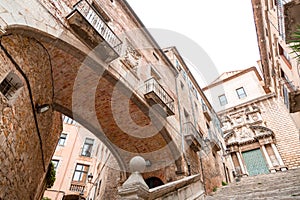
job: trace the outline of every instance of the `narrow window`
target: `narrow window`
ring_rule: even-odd
[[[184,88],[184,84],[181,80],[180,82],[181,87],[182,91]]]
[[[11,100],[15,98],[18,90],[23,86],[23,84],[21,80],[17,75],[12,72],[10,72],[4,79],[0,84],[0,92],[9,100]]]
[[[152,67],[151,68],[151,76],[157,80],[160,80],[161,78],[157,71]]]
[[[228,102],[227,103],[227,99],[225,95],[226,94],[223,94],[218,97],[219,99],[220,105],[223,106],[227,104]]]
[[[100,180],[97,186],[98,187],[97,190],[97,196],[99,196],[101,189],[101,184],[102,180]]]
[[[60,160],[56,160],[54,159],[50,162],[52,162],[54,166],[54,170],[56,171],[58,167],[59,161]]]
[[[75,181],[85,183],[86,181],[87,176],[89,168],[89,166],[88,165],[78,164],[77,163],[73,176],[72,181]]]
[[[153,52],[153,55],[158,62],[159,60],[159,59],[157,55]]]
[[[243,87],[236,89],[237,94],[240,100],[241,99],[247,97],[247,96]]]
[[[60,138],[58,144],[58,145],[63,146],[65,145],[66,137],[67,139],[67,134],[65,133],[61,133]]]
[[[188,112],[184,109],[185,122],[189,122],[190,120],[190,116]]]
[[[94,8],[98,15],[99,17],[100,15],[101,19],[107,23],[111,21],[110,17],[106,14],[106,12],[102,9],[98,3],[92,2],[92,7]]]
[[[181,67],[179,62],[176,58],[175,63],[176,67],[179,72],[181,69]]]
[[[82,156],[91,157],[91,154],[94,142],[94,139],[88,138],[86,138],[83,146],[81,154]]]
[[[279,54],[280,56],[289,68],[292,69],[291,60],[291,59],[288,52],[287,53],[279,43],[278,46]]]

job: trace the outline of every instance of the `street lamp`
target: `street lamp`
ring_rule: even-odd
[[[92,183],[93,176],[91,172],[88,176],[88,183]]]
[[[43,104],[41,105],[36,105],[36,109],[37,113],[42,113],[48,111],[50,109],[50,105],[48,104]]]
[[[81,196],[82,197],[84,195],[83,190],[82,190],[79,195],[79,198],[77,199],[82,200]]]

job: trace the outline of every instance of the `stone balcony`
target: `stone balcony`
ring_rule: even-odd
[[[289,109],[290,113],[300,112],[300,90],[295,90],[297,91],[290,92],[289,95]]]
[[[145,82],[145,91],[144,95],[150,105],[157,104],[158,104],[162,107],[164,111],[167,116],[170,116],[175,114],[174,100],[169,94],[159,83],[155,78],[151,78],[146,81]]]
[[[96,54],[104,61],[108,63],[119,57],[121,53],[122,42],[113,31],[106,23],[101,16],[97,10],[90,4],[85,0],[81,0],[75,5],[71,13],[67,17],[68,22],[70,26],[80,40],[93,50],[95,50]]]
[[[191,148],[196,152],[201,150],[202,142],[203,144],[203,139],[202,137],[195,127],[191,122],[187,122],[183,124],[184,130],[184,134],[186,142],[190,145]]]
[[[211,146],[214,150],[219,151],[221,150],[222,145],[219,139],[216,134],[217,133],[212,132],[214,131],[209,130],[209,135],[208,135],[209,137],[208,138],[211,144]]]
[[[85,186],[85,184],[80,182],[72,182],[70,186],[70,189],[69,190],[73,192],[77,192],[80,193],[84,192]]]
[[[202,107],[203,113],[205,117],[208,121],[211,121],[211,115],[209,110],[205,104],[202,104]]]

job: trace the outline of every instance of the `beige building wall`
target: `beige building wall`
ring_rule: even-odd
[[[299,131],[295,123],[281,99],[276,97],[276,95],[271,93],[267,94],[261,84],[261,79],[255,67],[253,67],[247,69],[235,72],[228,76],[221,75],[217,81],[204,88],[205,93],[212,94],[213,102],[220,105],[219,98],[220,93],[214,93],[209,90],[216,91],[214,87],[222,87],[227,88],[224,93],[230,101],[225,105],[225,109],[219,110],[218,114],[222,121],[223,126],[224,138],[227,148],[227,152],[232,164],[235,175],[248,176],[257,173],[266,173],[270,172],[283,171],[287,169],[292,169],[300,167],[300,157],[298,153],[300,150]],[[254,151],[258,149],[264,160],[262,165],[254,163],[256,159],[252,160],[248,157],[244,157],[256,152]],[[238,100],[235,89],[238,87],[244,87],[247,96],[245,100]],[[252,87],[252,90],[247,90]],[[263,164],[266,168],[264,170]]]
[[[292,112],[291,115],[298,128],[300,128],[300,112],[295,112],[295,107],[299,107],[300,103],[299,97],[294,98],[294,95],[299,93],[300,82],[299,63],[296,58],[296,54],[291,49],[288,44],[291,39],[291,35],[295,29],[295,25],[300,23],[298,12],[300,12],[299,1],[294,0],[290,1],[286,1],[280,0],[281,1],[265,0],[252,0],[253,10],[257,33],[258,40],[258,44],[260,51],[261,60],[259,64],[262,70],[263,76],[267,87],[278,96],[278,99],[285,103],[287,108]]]
[[[262,86],[263,82],[259,75],[257,71],[252,67],[247,70],[243,71],[243,70],[228,72],[223,73],[221,76],[208,86],[204,88],[204,92],[209,99],[213,106],[217,113],[218,112],[252,100],[262,96],[266,94]],[[238,88],[243,88],[245,92],[246,96],[239,98],[237,91]],[[223,105],[221,105],[220,100],[220,95],[225,95],[227,102]],[[226,79],[226,82],[221,82]],[[233,81],[229,81],[233,79]]]
[[[206,162],[209,167],[211,158],[214,164],[221,161],[223,143],[218,120],[212,107],[195,81],[185,68],[189,81],[185,78],[177,80],[181,71],[166,56],[135,14],[126,1],[89,0],[85,1],[67,0],[53,2],[49,0],[30,0],[28,1],[3,1],[0,6],[0,24],[1,46],[0,57],[2,65],[0,77],[1,83],[11,77],[10,73],[14,74],[20,86],[11,100],[1,91],[1,112],[3,116],[3,133],[0,137],[2,145],[1,168],[6,169],[14,169],[10,178],[7,171],[1,171],[4,186],[12,182],[14,186],[1,188],[0,198],[21,199],[39,199],[43,191],[47,166],[53,154],[61,128],[60,114],[72,116],[94,134],[87,133],[80,127],[66,126],[67,138],[66,144],[71,146],[67,149],[59,146],[56,150],[55,159],[59,160],[58,169],[63,169],[58,174],[62,184],[55,183],[51,195],[78,194],[82,191],[83,185],[72,182],[73,174],[77,162],[88,165],[93,173],[98,170],[97,159],[79,156],[86,135],[94,138],[93,134],[102,140],[115,157],[121,170],[115,174],[118,184],[111,183],[111,193],[117,195],[117,185],[123,184],[129,175],[128,164],[131,158],[140,154],[151,163],[143,174],[144,180],[155,176],[165,184],[203,171],[203,179],[209,180],[213,177],[208,190],[220,184],[224,174],[221,164],[215,165],[214,171],[206,166],[206,175],[198,155],[207,145],[210,153]],[[159,123],[165,123],[163,129],[157,130],[152,124],[148,112],[155,103],[161,106],[155,114]],[[195,133],[202,132],[205,144],[201,146],[195,141]],[[194,122],[192,129],[184,135],[184,122]],[[156,131],[154,137],[135,137],[154,129]],[[48,112],[40,113],[38,105],[48,105]],[[181,87],[181,80],[185,86],[180,93],[184,98],[179,100],[177,89]],[[84,185],[84,196],[89,195],[89,185]],[[185,109],[190,119],[182,122]],[[96,53],[92,51],[98,44],[102,50]],[[31,186],[25,184],[28,179]],[[215,149],[214,155],[210,149]],[[76,99],[82,95],[82,99]]]
[[[45,191],[44,196],[54,200],[60,200],[68,196],[73,195],[78,196],[78,194],[82,193],[82,197],[93,197],[94,195],[99,196],[103,195],[105,187],[105,175],[110,165],[108,162],[113,162],[114,159],[110,152],[98,138],[93,134],[78,123],[70,118],[64,116],[64,124],[62,133],[54,154],[52,158],[52,162],[55,163],[56,175],[56,179],[53,186]],[[88,166],[87,170],[87,173],[81,173],[82,177],[82,181],[74,181],[74,174],[77,164]],[[85,149],[83,152],[84,144],[87,138],[93,140],[92,149]],[[93,175],[91,182],[88,182],[88,175]]]

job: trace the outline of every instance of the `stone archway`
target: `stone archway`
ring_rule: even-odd
[[[111,103],[112,95],[117,99],[126,102],[130,111],[130,116],[120,114],[120,120],[127,122],[130,118],[133,124],[143,127],[151,124],[151,120],[149,116],[149,108],[146,103],[134,94],[128,97],[127,94],[132,92],[124,85],[110,72],[94,59],[88,56],[73,46],[39,31],[23,27],[7,28],[7,33],[1,37],[1,58],[4,63],[10,62],[8,71],[13,70],[17,71],[19,76],[23,78],[27,84],[24,89],[19,99],[14,106],[17,109],[31,108],[33,112],[24,114],[19,111],[16,116],[16,126],[22,122],[19,132],[24,135],[24,130],[28,128],[27,126],[34,126],[34,123],[29,122],[35,114],[35,106],[38,104],[47,104],[52,105],[52,109],[35,117],[38,123],[35,123],[38,131],[35,148],[40,147],[34,151],[29,149],[25,151],[32,160],[41,160],[41,164],[45,166],[50,160],[60,133],[61,127],[61,120],[58,112],[62,113],[76,120],[92,132],[110,149],[117,160],[121,171],[128,170],[127,162],[135,155],[143,153],[148,154],[154,152],[160,155],[161,160],[163,157],[172,158],[171,161],[179,165],[176,156],[177,147],[172,142],[172,138],[166,130],[162,130],[157,129],[157,133],[148,138],[139,138],[139,132],[132,129],[130,135],[119,127],[114,115]],[[94,97],[95,101],[93,105],[89,104],[85,97],[74,103],[74,87],[78,73],[82,69],[88,71],[87,75],[102,73],[100,78],[97,80]],[[94,83],[94,76],[86,76],[83,82],[76,83],[79,88],[78,93],[90,97],[90,95],[86,93],[89,89],[90,83]],[[30,172],[34,171],[38,171],[40,175],[35,178],[38,180],[33,180],[34,185],[42,183],[46,169],[44,169],[44,173],[40,170],[34,170],[38,167],[38,163],[33,164],[33,167],[29,167],[30,161],[24,161]],[[42,189],[43,185],[41,184],[37,187],[33,187],[27,192],[33,199]],[[26,107],[21,105],[31,96],[31,100]],[[29,174],[20,179],[24,182],[30,178]],[[30,152],[34,152],[40,158],[34,159]],[[159,116],[154,115],[156,122],[160,123]],[[88,109],[91,108],[95,111],[94,115],[87,115],[92,111]],[[26,137],[30,137],[31,133],[25,133]],[[155,130],[158,123],[151,127]],[[119,88],[114,87],[119,83]],[[8,187],[7,194],[11,191]],[[73,111],[75,106],[76,112]],[[25,186],[23,189],[27,190]]]

